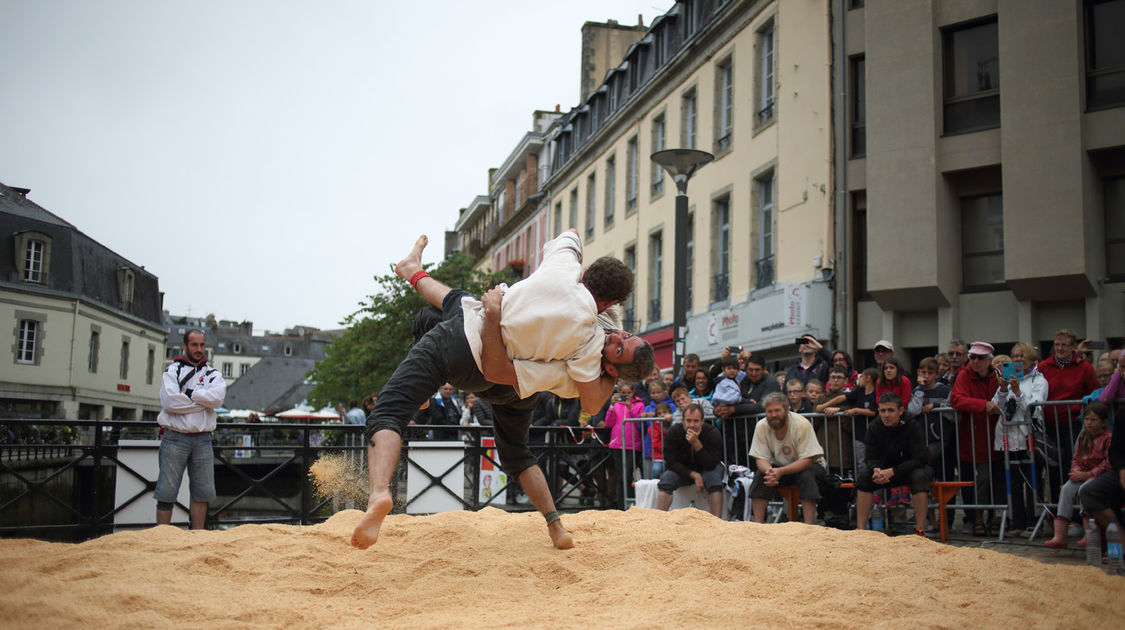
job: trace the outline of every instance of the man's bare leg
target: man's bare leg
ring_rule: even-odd
[[[157,525],[168,525],[171,523],[173,512],[172,510],[163,510],[157,509],[156,514],[156,521]]]
[[[366,549],[377,541],[381,524],[393,506],[393,501],[389,491],[389,484],[397,465],[401,450],[401,436],[393,430],[382,430],[376,432],[372,437],[374,444],[367,447],[370,491],[367,510],[354,529],[350,544],[360,549]]]
[[[752,517],[755,523],[765,523],[767,507],[768,505],[768,499],[753,498],[751,499],[752,509]]]
[[[659,491],[657,498],[657,509],[664,511],[668,511],[673,500],[673,494],[662,491]]]
[[[803,512],[803,519],[805,524],[814,524],[816,519],[817,507],[816,500],[808,499],[801,501]]]
[[[711,514],[718,518],[722,519],[722,514],[724,495],[722,491],[710,492],[708,496],[710,510]]]
[[[867,521],[873,505],[873,492],[857,491],[856,496],[856,512],[857,516],[856,529],[861,530],[867,529]]]
[[[421,235],[407,256],[395,266],[395,274],[409,282],[415,273],[422,270],[421,255],[428,242],[427,235]],[[423,277],[415,285],[415,290],[430,304],[436,308],[440,309],[445,296],[451,288],[430,277]]]
[[[542,471],[538,465],[534,465],[520,473],[518,479],[524,490],[532,503],[544,517],[557,509],[554,502]],[[561,549],[568,549],[574,546],[573,536],[563,527],[561,520],[556,520],[548,526],[549,534],[555,547]]]
[[[191,501],[189,506],[190,524],[190,529],[204,529],[209,503],[201,501]]]

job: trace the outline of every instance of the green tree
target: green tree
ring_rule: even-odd
[[[360,399],[382,388],[408,350],[412,341],[411,328],[416,315],[427,304],[410,285],[392,273],[374,277],[378,291],[366,297],[359,310],[347,316],[343,322],[347,330],[326,348],[326,357],[318,362],[308,377],[316,384],[308,397],[309,404],[318,407]],[[429,274],[449,286],[464,288],[469,294],[478,295],[500,282],[515,280],[510,269],[495,274],[473,270],[471,258],[461,253],[457,253],[437,265],[425,265]]]

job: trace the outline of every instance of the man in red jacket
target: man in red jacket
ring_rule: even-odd
[[[998,377],[991,364],[994,347],[989,343],[978,341],[970,345],[967,364],[956,377],[950,396],[950,405],[960,412],[957,429],[961,481],[974,481],[976,485],[963,489],[965,503],[1005,504],[1002,456],[992,450],[993,435],[1000,411],[999,407],[991,400],[999,385]],[[991,524],[982,518],[981,510],[965,509],[966,519],[972,519],[972,534],[977,535],[988,535]]]
[[[1077,353],[1077,334],[1069,329],[1062,329],[1055,333],[1053,354],[1038,364],[1038,369],[1048,383],[1048,401],[1077,401],[1099,387],[1092,365]],[[1070,470],[1074,444],[1082,427],[1082,404],[1049,406],[1044,408],[1044,417],[1047,429],[1046,441],[1058,445],[1059,459],[1059,468],[1049,467],[1050,492],[1055,496],[1064,480],[1061,476]]]

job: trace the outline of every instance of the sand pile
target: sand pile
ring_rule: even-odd
[[[424,517],[390,515],[377,546],[362,552],[346,544],[360,511],[348,510],[315,527],[245,525],[226,531],[187,532],[167,526],[115,534],[77,545],[0,539],[0,618],[6,628],[324,627],[343,628],[401,627],[408,628],[494,627],[501,628],[813,627],[826,628],[982,627],[1012,629],[1067,626],[1081,628],[1125,627],[1125,578],[1111,577],[1092,567],[1051,566],[986,550],[959,549],[911,536],[892,538],[872,532],[848,532],[796,524],[760,525],[720,521],[698,510],[589,511],[563,518],[577,540],[577,548],[563,552],[553,549],[538,514],[510,514],[491,508],[478,512],[453,512]]]

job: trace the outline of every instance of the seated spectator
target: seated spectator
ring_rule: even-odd
[[[705,421],[713,422],[715,418],[715,414],[710,400],[703,398],[697,399],[693,399],[687,389],[680,387],[672,391],[672,399],[675,406],[673,413],[673,423],[678,423],[682,421],[682,411],[688,404],[695,403],[699,405],[703,411]]]
[[[844,389],[847,390],[853,389],[859,386],[859,372],[855,369],[853,360],[849,353],[843,350],[838,349],[831,354],[830,369],[838,367],[845,369],[846,384]]]
[[[944,481],[953,479],[956,466],[956,451],[953,445],[956,429],[955,424],[950,417],[934,411],[934,409],[948,406],[950,387],[939,379],[940,366],[934,358],[926,357],[919,363],[917,374],[918,383],[913,389],[911,399],[907,406],[907,416],[921,423],[925,431],[925,439],[932,456],[929,462],[934,469],[936,478]]]
[[[715,382],[714,391],[711,396],[712,405],[727,405],[732,406],[740,404],[743,400],[741,393],[742,383],[747,374],[739,369],[737,357],[729,356],[721,360],[722,370],[721,374]]]
[[[956,377],[951,393],[951,406],[958,411],[958,452],[961,481],[974,481],[974,485],[961,490],[967,504],[1006,504],[1004,493],[1002,456],[991,448],[992,440],[1000,411],[993,398],[999,386],[999,378],[990,363],[994,347],[986,342],[976,341],[970,345],[968,356],[969,362]],[[972,535],[987,536],[999,524],[996,515],[990,520],[983,519],[981,510],[965,508],[966,522],[971,521]]]
[[[1046,400],[1048,393],[1048,385],[1045,378],[1038,372],[1039,352],[1034,345],[1022,342],[1013,345],[1011,361],[1023,364],[1023,376],[1006,379],[1001,378],[993,400],[1001,411],[1001,421],[996,424],[993,450],[1009,453],[1009,470],[1012,481],[1012,510],[1010,516],[1012,535],[1020,536],[1034,515],[1029,508],[1031,499],[1027,492],[1027,480],[1032,479],[1031,467],[1022,461],[1029,458],[1031,445],[1029,440],[1035,425],[1042,425],[1042,408],[1037,406]]]
[[[879,377],[880,369],[873,367],[864,370],[861,374],[860,387],[835,397],[817,405],[816,410],[824,413],[829,416],[834,416],[838,413],[843,413],[852,419],[851,430],[855,465],[857,474],[865,467],[864,459],[866,429],[867,425],[877,414],[877,404],[875,396],[875,382]]]
[[[1079,500],[1085,512],[1095,519],[1098,526],[1102,531],[1102,540],[1105,541],[1104,530],[1113,520],[1120,524],[1125,522],[1122,518],[1122,507],[1125,503],[1125,421],[1116,425],[1111,435],[1108,458],[1113,471],[1110,475],[1101,475],[1092,479],[1089,483],[1084,483],[1079,492]],[[1125,403],[1117,407],[1118,414],[1125,413]]]
[[[820,343],[811,335],[802,335],[804,342],[798,346],[800,356],[786,371],[786,381],[799,380],[805,385],[810,379],[815,378],[823,383],[827,380],[827,376],[830,356]]]
[[[897,394],[901,400],[908,401],[912,398],[912,385],[909,379],[905,375],[905,370],[901,362],[895,356],[889,356],[880,365],[880,377],[876,382],[876,389],[875,394],[876,400],[880,400],[884,393],[892,392]]]
[[[756,426],[749,454],[755,461],[756,472],[749,492],[752,502],[752,513],[755,522],[764,523],[769,500],[777,496],[776,487],[796,485],[802,505],[804,523],[812,524],[816,519],[817,502],[821,497],[818,481],[827,477],[826,466],[822,448],[815,436],[812,425],[805,417],[790,411],[788,398],[780,393],[771,393],[763,401],[766,416]]]
[[[651,449],[652,463],[650,478],[659,479],[665,469],[663,451],[663,437],[667,430],[671,427],[673,411],[670,403],[663,402],[656,405],[654,421],[649,423],[648,432]]]
[[[813,412],[812,406],[805,394],[805,383],[799,379],[787,379],[785,387],[787,396],[791,409],[796,413],[804,414]]]
[[[674,490],[682,486],[693,484],[699,492],[707,491],[710,512],[721,519],[723,503],[723,481],[724,473],[722,459],[723,443],[719,431],[712,425],[704,423],[702,409],[696,404],[690,403],[683,410],[683,421],[669,427],[664,444],[665,470],[659,480],[658,508],[667,511],[671,504]]]
[[[1116,476],[1109,460],[1109,454],[1111,434],[1107,429],[1109,408],[1099,402],[1092,404],[1086,409],[1084,419],[1084,429],[1079,433],[1074,450],[1074,457],[1069,474],[1069,480],[1063,485],[1059,494],[1057,515],[1054,520],[1054,537],[1044,542],[1044,546],[1064,549],[1068,547],[1067,532],[1075,502],[1079,498],[1082,487],[1098,478],[1104,476],[1108,479],[1103,482],[1112,482]],[[1084,536],[1076,545],[1083,547],[1087,544]],[[1083,519],[1084,531],[1088,518]]]
[[[694,378],[695,387],[691,391],[691,397],[694,399],[706,399],[710,401],[712,396],[711,381],[706,370],[702,369],[697,369]]]
[[[925,444],[924,430],[921,423],[905,421],[903,402],[895,392],[889,392],[880,397],[878,406],[879,420],[872,421],[867,428],[865,456],[866,460],[865,471],[856,477],[856,495],[857,529],[866,529],[875,490],[898,487],[908,483],[915,518],[915,534],[923,537],[929,500],[928,493],[932,487],[933,477],[932,468],[928,465],[929,453]]]

